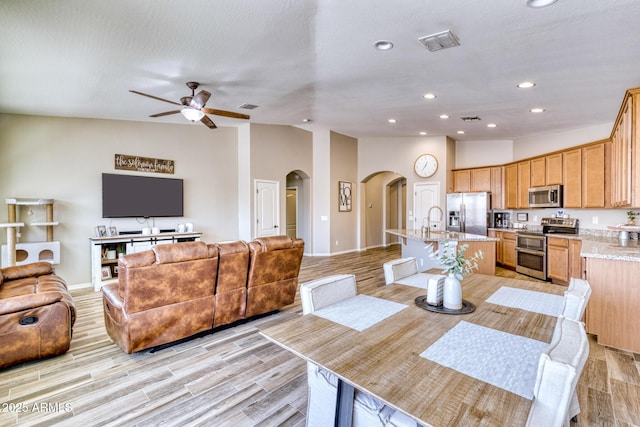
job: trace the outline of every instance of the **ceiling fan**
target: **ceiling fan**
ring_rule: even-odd
[[[201,89],[196,95],[195,90],[199,87],[199,83],[195,82],[187,82],[186,84],[192,91],[191,96],[185,96],[180,99],[180,103],[158,97],[130,89],[130,92],[183,107],[181,109],[150,115],[150,117],[158,117],[180,113],[182,113],[184,117],[193,122],[200,121],[208,127],[214,129],[218,126],[205,114],[210,114],[232,118],[245,119],[250,119],[249,115],[218,109],[205,108],[205,104],[209,100],[211,93]]]

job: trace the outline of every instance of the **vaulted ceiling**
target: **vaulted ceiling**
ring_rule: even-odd
[[[177,102],[191,92],[184,83],[197,80],[212,95],[206,107],[251,114],[251,122],[303,126],[302,119],[311,119],[313,124],[355,137],[386,136],[448,135],[457,140],[497,140],[517,138],[613,122],[626,88],[640,86],[640,5],[637,0],[559,0],[548,8],[527,8],[525,0],[406,0],[392,1],[370,0],[109,0],[0,0],[0,113],[115,119],[192,125],[179,114],[156,118],[147,116],[176,108],[170,104],[130,93],[133,89]],[[417,39],[450,29],[461,45],[432,53]],[[211,116],[218,126],[234,126],[242,120]],[[374,49],[374,41],[391,40],[394,48],[384,51]],[[515,84],[524,81],[536,82],[532,89],[518,89]],[[478,116],[480,121],[464,122],[462,116]],[[238,108],[243,103],[258,105],[254,110]],[[541,114],[530,113],[535,106],[546,110]],[[437,97],[428,101],[422,95],[432,93]]]

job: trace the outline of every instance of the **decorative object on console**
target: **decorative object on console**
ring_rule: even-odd
[[[96,236],[97,237],[107,237],[107,231],[105,225],[95,226]]]
[[[112,226],[110,226],[108,230],[108,236],[110,237],[114,237],[118,236],[118,232],[116,227]]]

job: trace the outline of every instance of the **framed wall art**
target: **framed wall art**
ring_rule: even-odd
[[[345,181],[339,181],[339,201],[338,208],[339,212],[350,212],[352,209],[352,183]]]

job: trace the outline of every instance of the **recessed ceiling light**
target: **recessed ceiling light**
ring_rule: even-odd
[[[465,132],[461,130],[457,131],[458,134],[464,134]]]
[[[423,96],[426,99],[435,99],[437,96],[431,93],[428,93]]]
[[[545,111],[545,109],[541,108],[534,108],[530,109],[530,112],[535,113],[541,113]]]
[[[443,114],[439,116],[441,119],[448,119],[449,117],[449,115],[445,114]]]
[[[540,8],[548,6],[553,4],[557,2],[557,0],[527,0],[527,6],[533,8]]]
[[[398,123],[397,122],[397,120],[395,119],[389,119],[388,122],[392,124]]]
[[[428,132],[422,131],[418,133],[423,136],[428,134],[426,133]]]
[[[392,42],[385,40],[379,40],[374,43],[374,47],[378,50],[382,50],[383,51],[392,49],[394,45],[393,44]]]
[[[490,123],[486,125],[488,126],[486,127],[493,128],[497,127],[498,126],[494,123]]]
[[[536,85],[534,82],[524,81],[525,82],[518,83],[517,86],[519,88],[531,88],[535,86]]]

